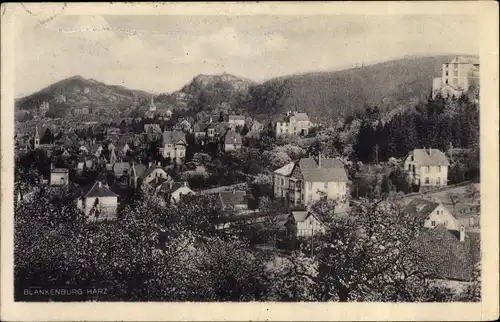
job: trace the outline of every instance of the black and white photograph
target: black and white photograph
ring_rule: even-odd
[[[482,217],[481,154],[480,108],[484,100],[480,86],[481,73],[487,72],[480,57],[481,20],[474,14],[327,14],[224,14],[168,15],[64,13],[72,4],[52,4],[51,14],[36,15],[37,3],[18,4],[13,32],[13,178],[13,302],[368,302],[403,303],[482,302]]]

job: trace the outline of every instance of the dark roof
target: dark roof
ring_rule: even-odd
[[[219,194],[223,207],[229,206],[246,205],[247,205],[246,196],[246,192],[244,191],[221,191],[223,192],[219,192]]]
[[[163,144],[177,144],[180,142],[182,142],[182,144],[186,144],[186,140],[185,135],[183,132],[179,131],[167,131],[163,132]]]
[[[428,215],[435,209],[439,206],[439,204],[435,202],[423,199],[417,198],[418,199],[413,199],[403,210],[404,213],[413,214],[423,218],[427,218]]]
[[[416,240],[416,247],[422,257],[421,264],[423,269],[430,270],[433,274],[434,278],[467,281],[471,280],[475,265],[481,260],[480,245],[480,237],[478,233],[466,232],[465,239],[462,243],[456,233],[446,229],[442,224],[435,228],[424,230],[420,236]]]
[[[91,197],[118,197],[119,195],[111,191],[107,186],[103,184],[99,181],[96,181],[83,195],[84,198]]]

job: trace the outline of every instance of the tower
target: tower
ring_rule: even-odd
[[[150,107],[149,105],[149,110],[150,112],[154,112],[156,111],[156,107],[154,103],[154,95],[152,95],[151,98]]]
[[[40,139],[38,131],[38,127],[35,127],[34,144],[34,149],[38,149],[40,144]]]

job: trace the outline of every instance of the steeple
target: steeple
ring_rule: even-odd
[[[154,103],[154,95],[152,95],[151,98],[149,109],[152,112],[156,111],[156,107]]]
[[[34,149],[38,149],[40,144],[40,139],[38,131],[38,127],[36,125],[35,129],[34,142]]]

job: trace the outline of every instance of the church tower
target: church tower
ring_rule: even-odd
[[[149,105],[149,110],[150,112],[154,112],[156,111],[156,107],[154,103],[154,95],[152,95],[151,98],[150,107]]]
[[[35,129],[34,142],[34,149],[38,149],[40,144],[40,139],[38,131],[38,127],[36,125]]]

